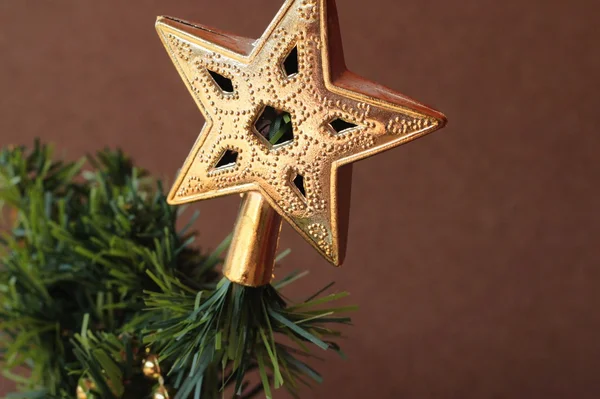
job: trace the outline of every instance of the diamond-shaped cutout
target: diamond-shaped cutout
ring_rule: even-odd
[[[292,120],[290,113],[276,109],[270,106],[266,106],[257,119],[255,123],[256,132],[264,139],[269,146],[278,146],[291,143],[294,139]]]
[[[233,166],[237,163],[238,155],[240,155],[236,151],[229,149],[227,149],[227,150],[223,152],[219,160],[215,166],[215,168],[220,169],[227,168]]]
[[[227,93],[233,93],[234,89],[232,80],[211,70],[208,70],[208,71],[216,85],[224,92]]]
[[[306,194],[305,181],[304,176],[298,173],[292,173],[291,176],[291,182],[296,189],[303,198],[306,198]]]
[[[342,119],[338,118],[329,123],[331,124],[330,125],[337,134],[345,133],[345,132],[349,130],[357,127],[358,125],[352,123]]]
[[[296,45],[290,52],[283,62],[283,68],[285,73],[287,77],[291,77],[298,73],[299,71],[298,50]]]

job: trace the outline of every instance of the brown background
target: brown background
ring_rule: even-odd
[[[598,96],[600,60],[597,13],[592,11],[594,1],[440,0],[340,0],[338,4],[349,68],[438,108],[449,116],[449,127],[424,139],[358,164],[355,169],[348,261],[343,269],[333,269],[290,228],[284,230],[283,246],[294,248],[285,270],[311,269],[312,275],[297,292],[308,293],[333,280],[353,294],[351,301],[362,306],[345,346],[349,361],[328,357],[328,363],[318,365],[326,381],[303,398],[600,398],[600,258],[599,167]],[[209,24],[247,36],[259,36],[281,4],[280,0],[60,1],[0,0],[0,145],[32,142],[35,135],[58,144],[70,158],[104,146],[120,146],[134,155],[138,162],[171,182],[204,122],[154,33],[154,16],[168,14]],[[232,227],[239,199],[230,198],[200,203],[202,243],[213,247]]]

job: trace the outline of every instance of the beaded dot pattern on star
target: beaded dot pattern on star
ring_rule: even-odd
[[[159,18],[157,29],[175,65],[207,121],[183,168],[169,197],[170,203],[179,204],[258,189],[274,208],[331,262],[337,265],[342,261],[347,231],[341,228],[348,213],[338,195],[338,185],[350,185],[349,181],[337,179],[340,167],[404,143],[440,128],[446,123],[443,115],[386,88],[360,78],[339,68],[340,56],[332,56],[332,43],[339,34],[335,14],[334,0],[288,0],[260,40],[254,41],[167,17]],[[265,111],[290,114],[292,133],[284,143],[273,145],[266,140],[256,126]],[[223,167],[218,167],[224,155],[235,153],[235,161]]]

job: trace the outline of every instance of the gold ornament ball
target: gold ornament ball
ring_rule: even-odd
[[[143,362],[143,372],[146,377],[154,379],[158,379],[161,374],[157,355],[149,355]]]
[[[155,391],[153,395],[153,399],[168,399],[171,397],[170,396],[167,389],[163,386],[161,386]]]
[[[92,397],[90,396],[89,395],[91,390],[95,388],[95,384],[90,380],[88,379],[84,379],[79,382],[78,388],[77,386],[76,393],[77,399],[89,399]]]

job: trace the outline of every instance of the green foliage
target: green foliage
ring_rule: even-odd
[[[346,294],[324,296],[319,294],[297,305],[288,305],[278,291],[302,275],[295,274],[275,285],[256,289],[240,287],[220,278],[217,269],[229,242],[228,238],[211,254],[192,246],[195,235],[188,230],[198,215],[191,217],[186,227],[178,230],[183,209],[168,205],[160,183],[153,180],[120,151],[100,151],[94,156],[74,162],[54,161],[51,147],[36,142],[32,152],[20,147],[0,150],[0,208],[7,205],[10,227],[0,240],[0,354],[5,376],[15,380],[23,392],[10,397],[72,398],[81,381],[92,382],[91,395],[98,398],[137,398],[149,396],[158,382],[143,376],[140,366],[149,349],[159,356],[165,384],[176,390],[175,398],[218,398],[230,384],[238,395],[248,398],[263,391],[271,398],[271,385],[297,393],[298,385],[308,379],[320,382],[320,376],[305,363],[310,347],[340,350],[331,340],[340,334],[328,326],[336,323],[347,324],[351,320],[337,315],[351,308],[323,308],[326,303],[339,299]],[[255,387],[249,387],[247,372],[258,370],[262,383]]]
[[[179,393],[175,398],[184,398],[194,390],[203,391],[205,368],[215,367],[221,368],[223,377],[226,382],[235,384],[235,392],[240,395],[244,393],[246,372],[258,368],[267,397],[271,397],[269,385],[271,379],[276,389],[283,386],[295,394],[304,375],[320,383],[321,376],[298,358],[311,356],[309,344],[323,350],[331,348],[339,352],[337,345],[323,340],[340,336],[340,332],[327,328],[328,323],[348,324],[351,319],[335,315],[355,308],[316,309],[315,307],[342,298],[345,293],[310,300],[294,306],[288,306],[274,286],[255,288],[242,287],[222,278],[215,290],[195,292],[180,284],[175,280],[161,286],[161,292],[147,292],[148,313],[136,325],[144,334],[143,341],[161,354],[161,361],[167,361],[172,365],[171,372],[177,382],[175,386]],[[276,334],[286,336],[294,348],[276,341]],[[302,275],[294,274],[278,284],[282,287]]]
[[[111,333],[102,332],[94,333],[88,330],[86,324],[87,319],[84,319],[84,327],[81,334],[76,334],[74,340],[72,340],[73,350],[81,368],[75,372],[79,375],[85,375],[94,383],[91,389],[92,394],[104,398],[130,398],[149,397],[155,387],[144,377],[141,368],[141,363],[138,358],[140,354],[135,339],[128,334],[115,335]]]
[[[284,112],[276,115],[272,123],[270,124],[269,129],[267,134],[267,138],[272,145],[277,144],[282,137],[286,134],[291,132],[293,128],[291,120],[291,116],[287,113]]]

